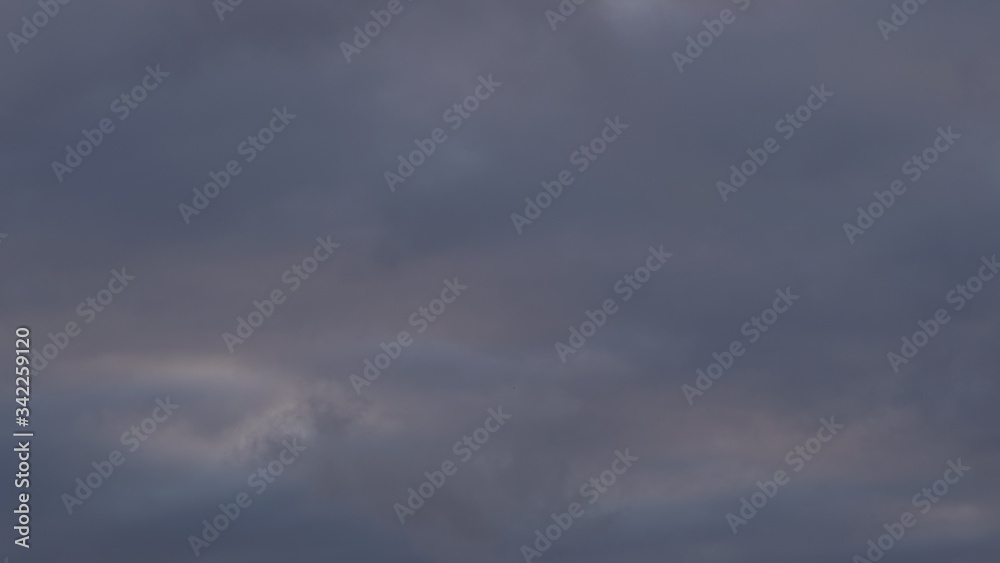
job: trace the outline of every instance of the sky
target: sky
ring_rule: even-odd
[[[996,413],[1000,286],[995,210],[1000,202],[997,4],[980,0],[794,2],[790,0],[319,1],[11,0],[0,5],[7,46],[1,48],[0,326],[6,365],[18,367],[16,338],[29,329],[30,400],[6,402],[13,435],[8,441],[4,555],[11,562],[149,563],[378,562],[418,563],[597,562],[823,563],[877,561],[994,563],[1000,547],[1000,419]]]

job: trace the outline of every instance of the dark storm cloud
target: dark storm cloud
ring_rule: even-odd
[[[10,560],[169,561],[195,559],[187,540],[244,491],[253,501],[201,556],[202,561],[509,561],[574,500],[586,511],[543,557],[547,560],[848,561],[913,506],[911,499],[959,458],[974,468],[889,553],[906,561],[988,562],[997,549],[996,335],[998,279],[958,311],[945,297],[1000,249],[995,229],[998,73],[991,66],[998,9],[987,2],[928,2],[885,42],[876,23],[892,13],[892,2],[761,2],[629,0],[584,3],[553,31],[544,13],[560,3],[402,2],[403,11],[348,63],[341,47],[388,2],[244,2],[219,20],[211,3],[70,2],[26,44],[2,57],[3,164],[2,326],[31,325],[37,350],[71,321],[82,329],[35,378],[34,548]],[[127,450],[120,437],[168,395],[182,406],[70,516],[61,498],[114,450]],[[904,175],[900,168],[951,125],[962,137],[852,245],[842,227]],[[459,470],[402,527],[392,507],[449,459]],[[792,480],[734,536],[725,518],[781,468]],[[886,357],[941,307],[952,317],[897,375]],[[671,55],[728,7],[738,18],[680,74]],[[771,136],[782,148],[725,202],[716,186]],[[116,129],[60,183],[51,166],[106,117]],[[609,298],[619,310],[563,364],[554,349]],[[825,416],[847,427],[799,472],[791,471],[785,455],[815,435]],[[392,193],[383,177],[437,128],[449,137]],[[464,463],[452,447],[501,404],[512,418]],[[738,339],[747,350],[690,406],[682,390]],[[579,490],[627,448],[640,459],[591,506]],[[223,338],[276,289],[286,298],[231,355]],[[566,168],[576,179],[519,234],[512,219]],[[307,450],[258,496],[247,480],[296,438]],[[613,288],[659,247],[674,255],[627,302]],[[414,339],[358,397],[351,382],[403,330]],[[629,127],[582,173],[570,159],[616,116]],[[788,140],[774,126],[822,85],[835,94]],[[157,64],[170,74],[124,120],[111,106]],[[242,168],[188,225],[180,210],[232,159]],[[742,328],[788,288],[801,298],[752,344]],[[77,311],[123,267],[137,278],[91,321]],[[297,116],[249,163],[238,148],[269,123],[277,107]],[[454,131],[444,114],[490,76],[501,85]],[[469,287],[420,333],[412,320],[455,278]],[[307,279],[292,269],[314,254],[317,236],[341,244]],[[7,31],[39,8],[19,1],[0,8]]]

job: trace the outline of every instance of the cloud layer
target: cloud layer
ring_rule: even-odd
[[[909,510],[917,521],[885,556],[913,562],[992,563],[998,550],[997,324],[1000,289],[987,264],[1000,250],[995,224],[1000,77],[993,64],[999,8],[985,1],[927,2],[903,21],[890,2],[620,1],[513,3],[315,1],[223,3],[108,2],[63,4],[32,37],[2,55],[3,165],[0,316],[5,335],[30,325],[35,351],[59,351],[34,365],[31,550],[10,547],[11,561],[149,562],[517,561],[574,501],[584,512],[540,557],[545,561],[849,562]],[[449,460],[456,470],[401,526],[397,506]],[[117,449],[125,461],[68,515],[66,498]],[[734,533],[731,518],[781,469],[789,481]],[[243,492],[251,501],[214,541],[205,540],[203,526]],[[13,1],[0,8],[6,30],[20,35],[40,5]],[[932,487],[958,459],[973,468],[942,495]],[[141,424],[167,396],[181,407],[149,432]],[[816,435],[830,417],[845,427],[827,442]],[[938,501],[925,514],[915,498],[926,486]],[[485,421],[498,407],[511,416],[494,432]],[[639,459],[619,474],[612,464],[626,450]],[[145,437],[133,452],[123,436],[135,428]],[[321,260],[315,249],[324,239],[340,245]],[[671,255],[654,271],[650,249]],[[134,276],[118,293],[114,270]],[[306,449],[286,464],[292,440]],[[152,89],[148,67],[164,72]],[[927,326],[941,308],[949,321]],[[404,178],[390,190],[387,171]],[[791,307],[776,292],[798,296]]]

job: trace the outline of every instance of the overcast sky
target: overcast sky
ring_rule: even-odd
[[[1000,546],[1000,417],[997,413],[1000,297],[996,210],[1000,200],[997,4],[983,0],[797,2],[790,0],[599,0],[558,2],[245,0],[233,9],[226,2],[7,0],[0,9],[8,45],[0,49],[3,187],[0,192],[0,319],[9,366],[19,325],[32,330],[31,549],[14,546],[15,452],[4,458],[9,562],[152,563],[376,562],[429,563],[602,562],[821,563],[871,561],[995,563]],[[221,512],[239,499],[245,501],[234,520]]]

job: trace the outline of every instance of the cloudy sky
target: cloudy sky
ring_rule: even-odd
[[[16,328],[30,327],[33,365],[27,428],[30,433],[30,485],[15,485],[17,454],[8,449],[5,518],[8,561],[264,563],[270,561],[444,563],[667,561],[727,563],[884,561],[994,563],[1000,548],[998,390],[1000,288],[996,210],[1000,202],[1000,74],[996,66],[998,5],[982,0],[796,2],[791,0],[392,1],[245,0],[235,8],[224,2],[8,0],[0,5],[8,45],[1,55],[0,326],[7,339],[2,356],[13,368]],[[16,494],[30,492],[30,550],[15,545]],[[15,419],[14,381],[5,412]]]

